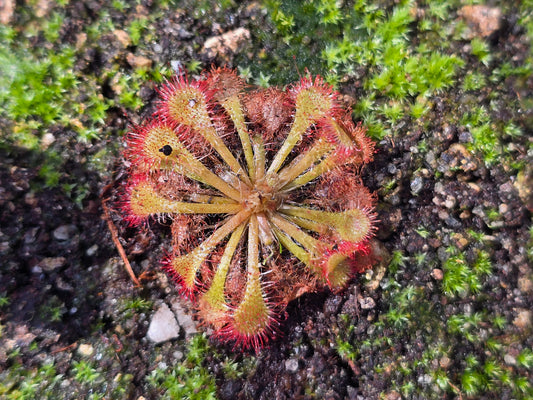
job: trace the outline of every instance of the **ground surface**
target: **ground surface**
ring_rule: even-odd
[[[415,2],[311,1],[289,6],[277,1],[254,2],[162,1],[50,1],[2,2],[0,38],[0,258],[0,398],[37,398],[348,399],[449,398],[533,398],[532,280],[533,70],[531,2],[489,2],[478,7],[455,1]],[[209,332],[187,320],[189,306],[158,267],[169,241],[164,227],[142,232],[125,228],[118,213],[111,213],[137,276],[143,276],[141,289],[134,286],[123,266],[103,217],[102,199],[113,195],[113,182],[120,181],[122,139],[130,121],[137,122],[153,112],[156,84],[180,67],[193,75],[213,64],[234,67],[255,85],[286,85],[306,72],[324,75],[354,107],[354,119],[363,121],[377,142],[376,160],[363,171],[365,184],[378,194],[379,227],[374,248],[382,261],[364,276],[356,277],[344,292],[307,294],[289,305],[281,336],[259,354],[233,352],[231,346],[209,341]],[[166,303],[181,323],[174,339],[155,344],[147,336],[150,323]]]

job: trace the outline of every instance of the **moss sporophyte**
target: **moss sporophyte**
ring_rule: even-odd
[[[360,169],[373,158],[374,146],[363,127],[353,123],[349,111],[340,107],[337,93],[319,77],[305,77],[286,90],[250,88],[234,71],[223,68],[207,72],[198,80],[176,77],[159,88],[160,101],[153,116],[128,134],[126,156],[132,165],[123,203],[125,217],[131,225],[142,225],[151,219],[171,221],[173,251],[163,262],[164,268],[178,283],[182,293],[195,301],[201,319],[214,327],[216,337],[234,342],[236,347],[259,349],[278,332],[278,327],[288,302],[304,293],[329,287],[333,290],[341,290],[354,274],[369,268],[371,259],[369,242],[374,230],[374,196],[361,184]]]

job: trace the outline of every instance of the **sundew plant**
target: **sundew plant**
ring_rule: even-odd
[[[283,311],[289,301],[304,293],[328,287],[335,291],[343,288],[355,272],[362,272],[370,266],[370,247],[368,241],[374,230],[373,195],[362,185],[359,173],[362,166],[373,158],[373,143],[368,139],[362,126],[354,124],[348,111],[341,107],[336,93],[319,77],[305,77],[286,90],[250,88],[230,69],[214,69],[198,80],[190,81],[180,75],[159,88],[160,98],[155,114],[128,135],[126,157],[132,163],[123,206],[127,220],[133,225],[145,224],[148,220],[171,221],[173,252],[164,262],[164,267],[178,283],[182,293],[196,301],[200,317],[215,328],[215,336],[234,341],[236,346],[259,348],[276,333]]]

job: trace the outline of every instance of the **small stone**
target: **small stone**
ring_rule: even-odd
[[[182,62],[179,60],[171,60],[170,63],[171,68],[174,73],[179,75],[180,74],[182,73],[184,68]]]
[[[445,220],[449,218],[449,213],[444,210],[439,210],[438,212],[438,216],[441,220]]]
[[[433,382],[433,378],[428,374],[422,374],[418,379],[418,383],[422,385],[423,386],[427,386],[431,384]]]
[[[28,245],[29,244],[33,244],[35,241],[37,237],[37,234],[39,230],[39,227],[32,227],[34,228],[29,228],[25,233],[23,237],[23,243]]]
[[[464,172],[471,172],[477,170],[478,166],[475,159],[467,149],[465,146],[459,143],[454,143],[449,148],[449,149],[442,153],[438,163],[438,171],[445,173],[446,176],[452,176],[458,168]]]
[[[15,329],[14,344],[16,344],[16,346],[22,347],[26,347],[30,345],[35,339],[37,336],[30,331],[27,325],[18,325]]]
[[[54,5],[53,1],[47,0],[38,0],[36,6],[35,10],[35,14],[38,18],[42,18],[48,15]]]
[[[482,5],[465,5],[458,11],[458,15],[466,22],[468,29],[465,33],[465,36],[470,39],[477,37],[487,37],[496,31],[500,29],[502,14],[499,8]]]
[[[66,291],[72,292],[74,291],[74,287],[71,284],[60,277],[58,277],[55,281],[57,288],[61,290]]]
[[[532,316],[532,312],[529,310],[524,309],[520,309],[516,317],[513,321],[513,325],[522,330],[524,330],[529,327],[531,326]]]
[[[433,169],[437,167],[437,164],[434,151],[428,151],[425,158],[426,161]]]
[[[471,217],[471,214],[469,210],[465,210],[463,211],[459,214],[459,218],[462,219],[467,219]]]
[[[473,141],[473,138],[471,132],[467,131],[463,131],[459,133],[459,142],[464,143],[469,143]]]
[[[43,135],[41,139],[41,146],[45,151],[55,140],[55,136],[51,133],[48,132]]]
[[[533,212],[533,167],[529,163],[523,170],[518,173],[514,186],[517,191],[520,198],[530,212]]]
[[[402,398],[401,394],[395,391],[390,391],[392,392],[389,392],[384,395],[384,399],[387,400],[399,400]]]
[[[326,300],[324,306],[324,314],[326,315],[330,315],[337,314],[342,302],[342,296],[332,296],[327,299]]]
[[[62,267],[66,264],[66,258],[64,257],[47,257],[40,261],[38,265],[39,266],[45,271],[47,272],[51,272]]]
[[[456,198],[450,195],[449,195],[445,197],[447,198],[446,199],[444,203],[445,207],[449,209],[453,209],[455,206],[457,202]]]
[[[34,274],[41,274],[43,272],[42,268],[38,265],[36,265],[31,268],[31,273]]]
[[[507,204],[503,203],[501,204],[500,204],[498,209],[500,214],[506,214],[509,210],[509,206]]]
[[[440,182],[437,182],[434,186],[434,193],[440,195],[445,195],[444,185]]]
[[[532,293],[533,291],[533,281],[531,277],[526,275],[524,276],[520,276],[518,280],[518,287],[521,292],[525,294],[528,293]]]
[[[93,256],[97,253],[98,249],[98,245],[96,244],[94,244],[86,250],[86,254],[88,257],[92,257]]]
[[[391,255],[385,246],[380,242],[374,239],[371,243],[373,255],[377,258],[378,262],[372,269],[368,270],[366,276],[369,281],[365,285],[366,288],[371,291],[375,291],[378,287],[384,276],[388,266],[391,259]]]
[[[346,387],[347,393],[347,399],[350,400],[357,400],[358,398],[358,393],[357,389],[349,385]]]
[[[191,316],[184,308],[180,303],[180,300],[176,299],[176,300],[172,301],[171,306],[180,327],[183,328],[186,337],[190,337],[198,332],[196,325]]]
[[[77,231],[77,227],[74,225],[69,224],[71,225],[62,225],[57,228],[53,231],[53,238],[59,241],[65,241],[71,238],[75,235]]]
[[[130,36],[126,31],[118,29],[117,29],[113,31],[113,33],[117,39],[122,45],[125,48],[131,45],[131,40]]]
[[[449,357],[445,356],[444,356],[440,358],[439,363],[440,367],[444,369],[448,369],[449,368],[451,364],[451,360]]]
[[[285,369],[289,372],[293,372],[291,373],[297,372],[299,368],[299,364],[297,359],[292,358],[285,361]]]
[[[464,250],[469,243],[469,241],[464,235],[460,233],[456,233],[455,235],[454,233],[453,240],[454,244],[458,247],[459,250]]]
[[[410,185],[411,191],[413,195],[415,195],[419,193],[423,187],[423,179],[420,177],[416,177],[411,181]]]
[[[505,194],[509,194],[513,192],[513,185],[511,182],[507,181],[500,186],[499,189],[500,192]]]
[[[80,344],[77,350],[78,354],[82,356],[89,357],[94,353],[94,348],[89,344]]]
[[[0,254],[6,254],[11,248],[10,243],[7,241],[2,241],[4,242],[0,242]]]
[[[147,338],[154,343],[160,343],[179,337],[179,326],[172,312],[166,304],[162,304],[152,317],[147,334]]]
[[[443,279],[443,271],[441,269],[435,268],[434,270],[433,268],[431,275],[434,279],[439,281]]]
[[[146,57],[142,56],[136,56],[132,53],[128,53],[126,57],[128,63],[132,68],[147,69],[151,68],[152,64],[152,60]]]
[[[38,199],[35,193],[36,192],[27,192],[24,196],[24,203],[32,207],[33,208],[37,208],[38,206]]]
[[[365,310],[369,310],[375,308],[376,304],[373,298],[369,297],[364,297],[366,298],[359,299],[359,304],[360,302],[361,309]]]
[[[4,25],[9,25],[14,14],[15,6],[15,1],[13,0],[4,0],[0,2],[0,23]]]
[[[516,361],[515,357],[510,354],[506,354],[504,357],[504,361],[507,365],[511,365],[512,366],[516,365]]]
[[[209,58],[213,58],[217,56],[224,58],[236,53],[251,37],[249,30],[241,27],[218,36],[211,37],[206,40],[203,47],[202,52],[205,55]]]
[[[468,182],[468,188],[475,192],[475,194],[477,194],[481,192],[481,187],[475,183],[473,182]]]
[[[81,50],[79,49],[83,48],[87,40],[87,33],[83,32],[80,33],[75,36],[76,40],[76,49]]]

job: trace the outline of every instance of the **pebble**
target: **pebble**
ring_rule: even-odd
[[[518,280],[518,287],[521,292],[525,294],[528,293],[532,293],[533,291],[533,281],[529,276],[525,275],[526,276],[520,276]]]
[[[293,373],[299,370],[299,364],[297,359],[291,358],[287,360],[285,362],[285,368],[288,372],[292,372]]]
[[[441,269],[435,268],[434,270],[433,268],[431,275],[434,279],[439,281],[443,279],[443,271]]]
[[[23,237],[23,243],[26,244],[33,244],[35,241],[37,237],[37,234],[39,230],[39,227],[32,227],[34,228],[29,228],[25,233]]]
[[[86,254],[88,257],[92,257],[93,256],[97,253],[98,249],[98,245],[96,244],[94,244],[86,250]]]
[[[463,131],[459,133],[459,142],[464,143],[469,143],[473,141],[473,138],[471,132],[467,131]]]
[[[491,7],[484,5],[465,5],[458,11],[458,15],[466,22],[467,29],[464,33],[464,36],[469,39],[476,37],[487,37],[496,31],[500,29],[501,25],[502,13],[500,9],[496,7]]]
[[[426,155],[425,159],[428,164],[434,169],[437,167],[437,162],[435,156],[435,152],[430,150]]]
[[[533,166],[527,165],[524,170],[520,171],[517,175],[516,181],[514,182],[514,186],[517,191],[519,196],[521,200],[525,205],[528,210],[533,213]]]
[[[94,348],[89,344],[80,344],[77,350],[78,354],[82,356],[89,357],[94,353]]]
[[[422,374],[418,379],[418,383],[422,385],[423,386],[427,386],[431,384],[433,382],[433,378],[428,374]]]
[[[518,311],[518,313],[516,317],[513,321],[513,325],[522,330],[524,330],[529,327],[531,326],[532,320],[532,313],[530,310],[522,309]]]
[[[446,208],[451,209],[452,209],[456,206],[457,202],[456,198],[450,195],[447,195],[444,204]]]
[[[378,287],[384,276],[391,258],[390,254],[386,247],[379,241],[375,240],[371,242],[373,254],[380,262],[371,269],[367,271],[366,278],[370,280],[365,284],[366,288],[371,291],[375,291]]]
[[[41,139],[41,145],[44,150],[48,148],[55,140],[55,136],[51,133],[45,133]]]
[[[2,241],[4,242],[0,242],[0,254],[4,254],[8,252],[11,248],[10,243],[7,241]]]
[[[498,209],[500,214],[506,214],[509,210],[509,206],[507,204],[503,203],[501,204],[500,204]]]
[[[373,298],[369,297],[364,297],[366,298],[359,299],[359,302],[362,310],[367,310],[375,308],[376,304]]]
[[[455,170],[459,169],[465,172],[469,172],[477,170],[478,166],[474,158],[463,144],[455,143],[450,146],[450,148],[442,153],[438,163],[437,171],[444,173],[447,176],[452,176],[456,173]]]
[[[186,338],[190,337],[198,332],[196,325],[191,316],[184,308],[181,304],[179,299],[176,299],[171,302],[172,309],[180,327],[184,330]]]
[[[416,177],[411,181],[410,185],[411,191],[413,195],[415,195],[419,193],[423,187],[423,179],[420,177]]]
[[[125,31],[123,30],[117,29],[113,31],[113,33],[117,39],[122,45],[125,48],[131,45],[131,38],[129,34]]]
[[[324,314],[329,315],[336,314],[338,311],[341,305],[343,300],[342,296],[333,296],[326,299],[324,306]]]
[[[77,231],[77,227],[75,225],[70,224],[66,225],[62,225],[57,228],[53,231],[53,238],[59,241],[65,241],[71,238],[75,235]]]
[[[172,312],[166,304],[162,304],[152,317],[147,334],[147,338],[154,343],[160,343],[179,337],[179,326]]]
[[[5,0],[1,3],[2,5],[0,8],[0,23],[4,25],[8,25],[10,23],[15,11],[15,0]]]
[[[208,38],[205,42],[201,53],[205,55],[209,58],[213,58],[217,56],[226,57],[239,51],[243,44],[250,40],[251,35],[249,30],[241,27],[218,36]]]
[[[516,365],[516,361],[515,357],[510,354],[506,354],[504,357],[504,362],[508,365]]]
[[[43,270],[47,272],[51,272],[62,267],[66,264],[66,258],[64,257],[47,257],[40,261],[38,265]]]
[[[387,400],[399,400],[402,398],[401,394],[395,391],[390,391],[392,392],[389,392],[384,395],[384,399]]]
[[[446,356],[442,356],[439,361],[439,365],[444,369],[448,369],[452,363],[450,358]]]
[[[128,63],[132,68],[149,69],[152,65],[152,60],[146,57],[142,56],[137,56],[131,53],[128,53],[126,57]]]

